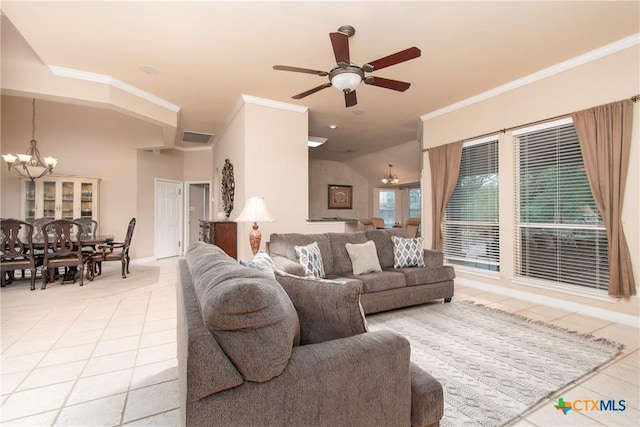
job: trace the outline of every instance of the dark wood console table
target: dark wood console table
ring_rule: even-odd
[[[199,239],[207,243],[213,244],[219,247],[230,256],[237,259],[237,223],[232,221],[211,221],[199,220],[200,226]]]

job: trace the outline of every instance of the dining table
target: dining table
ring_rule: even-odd
[[[80,244],[82,248],[89,247],[94,250],[97,246],[111,242],[115,239],[113,235],[98,235],[94,236],[80,237]],[[78,270],[74,267],[70,267],[66,272],[61,283],[73,283],[75,280],[75,276]],[[45,244],[44,239],[33,239],[33,247],[34,251],[45,251]],[[87,271],[87,277],[89,280],[93,280],[93,275],[90,275]],[[74,242],[77,240],[74,236]],[[50,246],[51,242],[49,242]]]

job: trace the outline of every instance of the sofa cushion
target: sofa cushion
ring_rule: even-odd
[[[393,267],[394,263],[394,246],[391,238],[392,236],[405,237],[409,237],[405,228],[393,228],[392,229],[370,230],[366,231],[365,233],[368,240],[373,240],[375,244],[380,264],[382,269]]]
[[[423,267],[425,266],[423,254],[423,237],[413,238],[403,238],[395,236],[392,236],[392,240],[394,244],[394,268],[411,267]]]
[[[362,275],[355,275],[351,273],[345,274],[343,278],[352,279],[356,279],[362,282],[363,293],[367,293],[378,292],[398,288],[406,287],[406,282],[405,277],[402,273],[391,271],[383,271],[382,272],[361,274]]]
[[[427,284],[443,282],[449,280],[453,280],[455,277],[454,269],[450,266],[442,266],[438,267],[426,267],[422,268],[416,267],[410,267],[394,269],[392,271],[403,273],[405,276],[407,286],[417,286]]]
[[[257,270],[243,266],[215,246],[200,242],[190,247],[185,258],[189,267],[205,324],[227,356],[246,380],[257,382],[267,381],[281,373],[286,367],[294,345],[299,344],[299,320],[293,304],[284,290],[275,279]]]
[[[318,278],[324,278],[325,274],[322,257],[318,244],[315,242],[305,246],[295,246],[294,248],[300,264],[304,267],[306,276]]]
[[[346,243],[345,246],[352,265],[354,275],[358,275],[366,273],[378,272],[382,271],[379,262],[374,241],[370,241],[360,244],[356,244]]]
[[[331,250],[331,245],[327,234],[312,234],[290,233],[272,233],[269,239],[269,243],[268,247],[269,253],[272,257],[281,256],[293,260],[297,260],[297,256],[295,250],[295,246],[304,246],[312,243],[317,242],[321,252],[325,274],[332,274],[334,270],[333,267],[333,258]]]
[[[346,248],[346,244],[361,244],[367,242],[367,238],[365,232],[361,231],[362,232],[342,233],[328,233],[329,240],[330,240],[333,259],[333,273],[338,275],[352,271],[352,263]]]

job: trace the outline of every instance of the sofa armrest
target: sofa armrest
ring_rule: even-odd
[[[427,249],[423,249],[423,255],[426,267],[436,267],[443,266],[444,260],[443,253],[438,250]]]
[[[362,285],[360,281],[337,282],[325,280],[317,280],[280,273],[276,273],[276,279],[288,294],[298,314],[300,326],[300,345],[322,342],[356,335],[367,331],[366,320],[360,304],[360,295],[362,291]]]
[[[444,413],[444,398],[443,389],[440,382],[414,363],[411,361],[411,378],[412,400],[411,423],[412,427],[437,426]]]
[[[287,273],[297,276],[304,276],[306,275],[304,267],[298,262],[285,257],[284,256],[272,255],[271,257],[275,264],[278,269]]]
[[[295,347],[287,367],[281,375],[263,383],[246,382],[240,387],[219,393],[210,404],[210,413],[220,425],[244,426],[249,425],[344,426],[376,426],[409,425],[411,416],[411,395],[410,350],[409,342],[402,335],[389,331],[377,331],[341,339],[303,346]]]

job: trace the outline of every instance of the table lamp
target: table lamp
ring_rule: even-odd
[[[254,255],[257,253],[260,247],[261,239],[261,232],[258,227],[258,222],[274,222],[275,220],[267,210],[263,197],[250,197],[245,205],[243,210],[235,220],[237,222],[253,222],[252,230],[249,235],[250,246]]]

